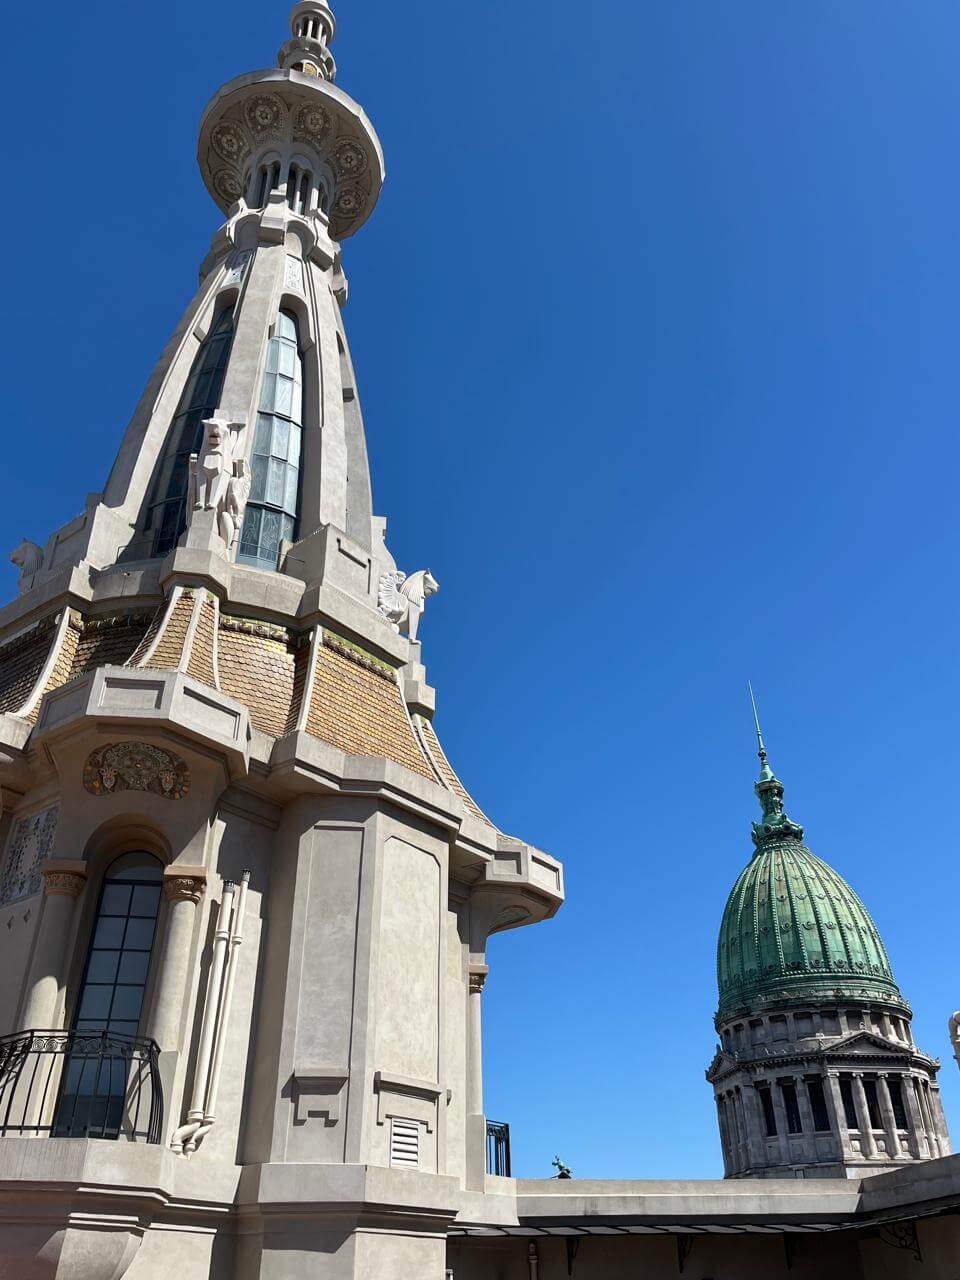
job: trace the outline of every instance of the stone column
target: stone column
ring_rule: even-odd
[[[934,1116],[934,1121],[937,1130],[938,1144],[941,1156],[950,1154],[949,1133],[943,1109],[939,1086],[933,1082],[930,1087],[930,1101]]]
[[[793,1077],[801,1120],[801,1126],[804,1136],[809,1135],[813,1141],[812,1153],[816,1155],[816,1133],[812,1110],[809,1100],[805,1078],[801,1076]]]
[[[724,1107],[724,1101],[722,1095],[715,1095],[715,1101],[717,1112],[724,1168],[724,1175],[729,1176],[733,1171],[728,1128]]]
[[[898,1158],[901,1154],[901,1150],[896,1121],[889,1091],[886,1073],[878,1073],[877,1079],[878,1099],[886,1137],[887,1155],[891,1158]]]
[[[939,1122],[932,1091],[925,1080],[920,1080],[919,1093],[930,1143],[930,1155],[935,1158],[945,1153],[942,1135],[944,1131]]]
[[[773,1078],[770,1082],[771,1098],[775,1115],[782,1164],[791,1164],[790,1139],[785,1107],[778,1080]]]
[[[207,873],[201,868],[171,866],[164,870],[163,891],[168,907],[162,949],[158,963],[156,990],[146,1034],[156,1041],[161,1051],[179,1049],[179,1038],[189,971],[190,951],[195,922],[196,908],[205,890]]]
[[[765,1126],[761,1108],[761,1103],[755,1087],[752,1082],[742,1090],[743,1105],[746,1121],[748,1146],[751,1164],[755,1169],[765,1167],[768,1163],[766,1151]]]
[[[50,858],[42,866],[44,901],[20,1024],[20,1030],[52,1029],[60,991],[65,979],[66,949],[73,935],[76,904],[86,884],[87,868],[85,862]]]
[[[863,1082],[862,1073],[853,1073],[853,1097],[860,1127],[860,1132],[862,1155],[867,1158],[876,1158],[877,1150],[872,1128]]]
[[[482,1191],[485,1183],[487,1155],[487,1138],[486,1121],[483,1111],[482,1042],[482,993],[489,970],[484,963],[470,963],[467,971],[468,987],[466,1018],[466,1184],[469,1190]]]
[[[929,1148],[926,1138],[925,1127],[918,1101],[913,1077],[908,1075],[900,1076],[901,1089],[910,1120],[910,1132],[912,1153],[916,1158],[921,1159],[927,1155]]]
[[[482,994],[489,969],[485,964],[471,964],[468,969],[469,992],[468,1001],[467,1056],[467,1114],[483,1115],[482,1038]]]
[[[852,1157],[852,1151],[843,1103],[839,1085],[839,1077],[837,1072],[831,1071],[826,1073],[824,1078],[826,1085],[825,1093],[833,1130],[838,1142],[838,1148],[841,1159],[845,1161]]]

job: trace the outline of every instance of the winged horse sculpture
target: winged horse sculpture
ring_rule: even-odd
[[[378,602],[380,611],[393,625],[398,632],[405,629],[410,640],[416,641],[420,619],[423,613],[426,599],[438,592],[439,584],[428,569],[407,575],[400,571],[391,571],[383,574],[379,581]]]

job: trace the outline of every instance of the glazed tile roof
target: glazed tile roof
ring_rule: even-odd
[[[146,664],[139,663],[157,669],[178,670],[194,604],[192,593],[184,591],[177,599],[167,620],[155,649]]]
[[[430,721],[417,715],[414,722],[424,747],[439,776],[440,782],[461,799],[470,813],[489,826],[493,825],[468,792],[449,762]]]
[[[214,652],[217,624],[217,607],[215,601],[206,593],[200,608],[187,666],[187,674],[193,678],[212,687],[217,687],[214,663]]]
[[[29,632],[0,649],[0,712],[17,712],[29,698],[43,670],[56,636],[55,624],[52,619],[40,624]]]
[[[282,736],[287,730],[291,716],[296,719],[294,696],[296,681],[296,653],[283,628],[267,628],[237,619],[222,618],[217,638],[218,667],[222,691],[248,707],[254,728],[275,737]]]
[[[432,781],[436,778],[417,740],[394,673],[387,666],[326,632],[317,652],[313,690],[307,718],[307,731],[349,754],[385,757]]]

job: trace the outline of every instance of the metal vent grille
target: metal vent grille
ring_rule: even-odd
[[[393,1118],[391,1122],[390,1147],[390,1162],[392,1166],[418,1167],[420,1162],[419,1155],[420,1131],[421,1125],[417,1122]]]

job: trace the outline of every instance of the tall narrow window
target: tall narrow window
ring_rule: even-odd
[[[78,1034],[65,1064],[53,1136],[82,1136],[117,1137],[124,1128],[126,1111],[130,1106],[131,1073],[136,1071],[136,1042],[160,902],[163,870],[160,861],[148,853],[128,853],[113,863],[104,877],[83,978],[75,1010],[73,1029],[78,1033],[101,1033],[88,1039]]]
[[[233,319],[230,311],[225,311],[220,317],[196,357],[169,430],[156,476],[146,528],[153,538],[152,555],[163,555],[173,548],[184,529],[190,455],[199,451],[203,436],[202,421],[212,415],[218,406],[233,338]]]
[[[763,1114],[766,1137],[773,1137],[777,1135],[776,1118],[769,1086],[759,1085],[756,1090],[760,1098]]]
[[[792,1134],[798,1134],[802,1132],[802,1125],[797,1096],[796,1087],[793,1081],[780,1081],[780,1086],[785,1109],[788,1131]]]
[[[831,1127],[822,1079],[818,1078],[808,1078],[806,1083],[813,1119],[815,1131],[822,1132],[829,1131]]]
[[[850,1130],[859,1130],[859,1120],[854,1102],[852,1081],[850,1077],[842,1076],[840,1080],[840,1089],[846,1126]]]
[[[273,570],[277,568],[281,541],[293,541],[298,513],[302,410],[302,368],[297,319],[291,311],[280,310],[274,335],[268,344],[265,374],[253,446],[250,495],[245,514],[238,557],[238,562]]]
[[[896,1125],[898,1129],[906,1130],[909,1126],[902,1090],[901,1083],[898,1079],[890,1078],[888,1084],[890,1098]]]
[[[883,1127],[877,1092],[877,1084],[875,1080],[866,1079],[863,1083],[867,1104],[868,1115],[871,1127],[878,1130]]]

